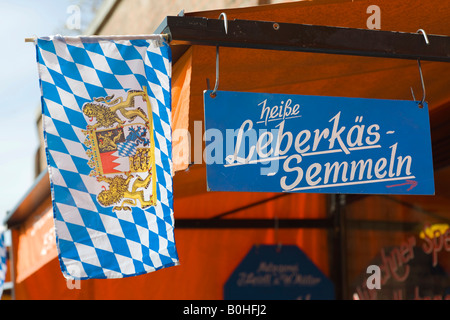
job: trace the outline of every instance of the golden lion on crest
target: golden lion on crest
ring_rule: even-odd
[[[91,126],[87,126],[93,129],[100,127],[108,128],[113,126],[116,123],[122,125],[126,122],[121,120],[117,113],[118,111],[124,117],[132,121],[137,117],[142,118],[146,123],[149,121],[147,116],[141,108],[135,108],[134,99],[138,96],[142,96],[143,100],[146,101],[146,92],[139,90],[129,90],[127,98],[124,102],[122,96],[113,100],[114,95],[103,98],[94,98],[95,101],[100,103],[86,103],[82,109],[83,113],[92,120],[95,116],[97,123]]]
[[[138,204],[137,200],[139,200],[141,208],[144,209],[155,204],[152,199],[148,200],[144,200],[144,192],[141,190],[137,191],[138,188],[147,188],[151,181],[151,171],[149,170],[148,176],[144,179],[138,176],[136,180],[131,185],[131,191],[129,191],[130,183],[131,180],[134,176],[129,173],[131,172],[126,173],[126,178],[118,175],[111,178],[103,176],[98,176],[96,181],[103,181],[109,183],[109,189],[105,189],[98,194],[97,199],[100,204],[106,207],[117,205],[113,207],[113,211],[125,210],[129,211],[132,209],[126,205],[137,206]]]

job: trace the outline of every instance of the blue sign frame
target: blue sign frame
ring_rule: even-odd
[[[278,94],[218,91],[216,97],[210,97],[211,91],[204,91],[205,119],[205,146],[204,155],[207,166],[207,183],[210,191],[289,192],[367,194],[411,194],[434,195],[434,177],[428,105],[424,103],[422,108],[414,101]]]

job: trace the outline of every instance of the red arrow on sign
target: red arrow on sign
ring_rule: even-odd
[[[409,191],[411,190],[418,185],[418,182],[413,180],[406,180],[406,182],[402,184],[393,185],[389,186],[385,186],[388,188],[396,187],[400,186],[409,185],[411,186],[406,190]]]

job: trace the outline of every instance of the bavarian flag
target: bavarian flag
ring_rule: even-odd
[[[174,235],[171,142],[171,51],[162,34],[123,40],[116,36],[106,37],[67,37],[55,36],[38,38],[36,42],[37,60],[40,79],[43,127],[51,188],[56,237],[60,266],[65,277],[69,279],[118,278],[142,274],[179,264]]]
[[[7,269],[7,249],[5,243],[3,227],[1,225],[0,227],[0,297],[1,299],[3,293],[3,289],[5,282],[6,275]]]

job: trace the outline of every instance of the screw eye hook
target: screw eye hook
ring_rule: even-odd
[[[225,33],[228,34],[228,22],[226,13],[222,12],[219,17],[219,21],[223,16],[224,20],[224,23]]]
[[[418,28],[417,33],[422,33],[425,39],[426,44],[429,45],[429,41],[428,37],[426,33],[423,29],[419,29]]]
[[[424,104],[426,96],[426,92],[425,87],[422,70],[421,66],[420,57],[417,61],[419,69],[419,72],[421,83],[423,95],[421,100],[419,103],[419,107],[422,108]],[[426,44],[429,45],[429,41],[428,37],[426,33],[423,29],[420,29],[416,32],[418,33],[422,33],[424,37]],[[412,89],[411,87],[411,92],[414,100],[415,102],[415,97]]]
[[[216,46],[216,77],[215,86],[213,90],[210,95],[213,99],[214,98],[216,97],[216,93],[219,85],[219,46]],[[224,23],[225,33],[228,34],[228,23],[227,16],[225,13],[221,13],[219,17],[219,19],[224,18]]]
[[[419,107],[422,108],[425,101],[426,96],[426,92],[425,87],[423,76],[421,65],[420,59],[417,60],[418,64],[420,77],[421,83],[422,88],[423,96],[420,102],[419,103]]]

